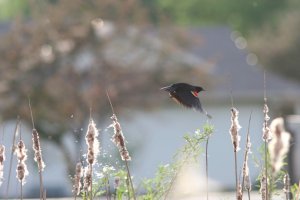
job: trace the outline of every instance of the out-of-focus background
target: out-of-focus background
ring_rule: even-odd
[[[74,175],[75,164],[86,150],[84,138],[91,110],[100,132],[102,164],[119,165],[118,154],[110,140],[113,131],[107,128],[110,124],[111,109],[106,96],[108,90],[116,112],[119,116],[132,158],[130,165],[136,186],[144,178],[153,177],[158,166],[170,162],[177,149],[184,144],[183,134],[192,133],[206,122],[205,116],[177,105],[159,88],[175,82],[186,82],[204,87],[207,90],[199,95],[205,108],[213,117],[211,123],[216,127],[209,144],[209,182],[211,191],[232,190],[235,186],[232,145],[228,131],[230,126],[231,93],[235,107],[239,108],[242,140],[241,146],[244,146],[249,115],[252,111],[251,132],[253,157],[258,157],[258,150],[262,143],[261,139],[263,118],[264,70],[266,70],[266,88],[271,118],[284,116],[286,127],[293,136],[287,167],[293,183],[300,180],[300,162],[296,155],[300,153],[300,115],[300,13],[300,2],[296,0],[276,0],[270,1],[250,0],[246,1],[232,0],[187,0],[183,1],[167,0],[128,0],[124,1],[112,0],[0,0],[0,100],[1,132],[0,143],[6,145],[8,150],[11,144],[16,118],[20,116],[22,123],[22,135],[29,150],[28,168],[30,173],[24,188],[24,197],[36,197],[39,193],[39,181],[36,166],[32,159],[31,140],[31,123],[28,101],[30,96],[36,128],[41,135],[44,160],[46,164],[44,175],[44,182],[48,197],[57,197],[70,196],[72,188],[70,176]],[[177,184],[183,194],[189,195],[205,188],[205,177],[204,162],[200,162],[200,167],[186,167],[185,176]],[[9,196],[16,197],[20,188],[13,169],[10,184]],[[250,159],[251,178],[254,183],[261,167]],[[8,160],[4,167],[4,181],[0,189],[0,197],[6,193],[8,168]],[[242,160],[243,154],[239,153],[238,159]],[[8,152],[7,160],[11,159]]]

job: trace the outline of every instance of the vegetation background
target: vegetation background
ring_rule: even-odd
[[[27,99],[28,94],[34,106],[36,125],[42,137],[55,143],[64,153],[70,175],[74,173],[74,161],[69,155],[69,151],[63,144],[63,135],[71,130],[80,130],[86,123],[92,106],[94,118],[102,121],[105,117],[104,113],[110,113],[105,94],[106,89],[110,90],[112,100],[120,113],[126,107],[138,107],[151,108],[158,105],[162,105],[152,92],[165,83],[187,78],[196,73],[205,79],[208,85],[213,81],[206,72],[192,68],[183,68],[182,65],[191,65],[174,59],[174,55],[193,43],[184,32],[182,27],[192,27],[222,25],[228,26],[237,31],[246,38],[250,50],[256,54],[260,63],[267,69],[300,82],[300,31],[300,2],[296,0],[278,0],[268,1],[250,0],[246,1],[232,0],[187,0],[183,1],[167,0],[128,0],[124,1],[112,0],[71,0],[47,0],[43,1],[33,0],[0,0],[0,18],[3,29],[1,37],[0,56],[0,94],[1,98],[0,109],[3,120],[15,119],[18,114],[30,125],[31,122]],[[160,37],[163,42],[159,49],[158,55],[153,53],[156,47],[151,45],[153,41],[145,41],[142,36],[146,32],[152,32]],[[97,28],[101,22],[93,21],[100,18],[106,23],[114,23],[106,32],[101,32]],[[141,62],[151,53],[155,54],[156,62],[149,64]],[[126,46],[126,50],[110,54],[116,47],[109,49],[109,47],[121,45]],[[74,140],[83,141],[82,134],[73,134]],[[146,50],[137,54],[133,53],[137,46]],[[128,56],[132,56],[130,61],[123,58]],[[119,41],[119,37],[128,42]],[[170,30],[174,33],[169,35]]]

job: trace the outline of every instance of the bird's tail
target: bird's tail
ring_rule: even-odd
[[[202,108],[201,112],[206,115],[209,119],[212,119],[212,117],[207,111]]]
[[[205,113],[208,118],[211,119],[212,119],[212,116],[206,112],[207,113]]]

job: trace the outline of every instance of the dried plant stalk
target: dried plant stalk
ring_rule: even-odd
[[[126,147],[126,143],[124,135],[123,135],[120,123],[119,123],[115,114],[112,114],[114,115],[110,118],[113,120],[113,124],[112,125],[114,129],[114,135],[112,136],[112,140],[114,144],[118,147],[120,154],[122,160],[125,161],[130,161],[131,159],[131,158],[128,151]]]
[[[22,185],[24,185],[26,182],[25,178],[29,175],[29,173],[27,169],[27,166],[25,162],[27,159],[27,150],[23,141],[21,140],[20,140],[17,145],[17,148],[16,153],[18,161],[17,168],[16,173],[17,171],[17,178]]]
[[[263,141],[268,142],[272,139],[270,129],[268,126],[268,122],[270,119],[269,114],[268,116],[269,109],[266,103],[264,105],[263,111],[264,115],[263,130],[263,135],[262,137]]]
[[[83,174],[82,166],[81,162],[78,162],[76,165],[75,175],[73,180],[74,180],[73,188],[73,192],[76,200],[76,196],[80,194],[80,191],[82,186],[81,182],[81,178]]]
[[[33,129],[32,132],[33,149],[34,151],[34,159],[38,166],[39,173],[40,172],[44,171],[45,165],[42,158],[42,152],[40,144],[39,135],[39,134],[36,129]]]
[[[94,165],[97,157],[99,153],[99,142],[97,138],[99,134],[98,129],[97,131],[96,125],[92,119],[91,119],[89,123],[88,128],[85,139],[86,139],[86,143],[88,147],[87,160],[87,161],[90,165]]]
[[[4,145],[0,145],[0,186],[2,185],[4,177],[3,178],[4,172],[4,162],[6,158],[5,155],[5,147]]]
[[[26,163],[25,162],[27,159],[27,150],[23,141],[21,140],[20,140],[17,145],[16,152],[15,152],[17,156],[18,162],[16,171],[17,173],[17,178],[21,184],[21,192],[20,190],[21,196],[20,194],[21,198],[20,199],[22,200],[23,198],[23,186],[26,182],[26,176],[28,176],[29,172],[28,172]]]
[[[239,137],[238,131],[240,130],[241,126],[239,125],[238,116],[239,113],[237,109],[233,107],[231,109],[231,127],[229,131],[231,136],[232,144],[233,142],[234,151],[236,152],[240,150],[239,145],[240,139],[240,135]]]
[[[88,166],[86,169],[85,175],[85,179],[84,188],[86,192],[91,192],[90,194],[92,200],[92,182],[93,170],[93,166],[96,162],[96,159],[99,153],[99,142],[97,138],[99,134],[98,129],[97,131],[96,125],[92,119],[90,119],[87,132],[85,137],[88,148],[87,156],[86,160],[88,164]]]
[[[13,160],[13,155],[15,151],[16,147],[16,138],[19,132],[20,124],[20,120],[21,119],[17,118],[17,122],[16,123],[14,132],[12,140],[12,147],[11,145],[12,151],[11,150],[10,154],[9,169],[7,181],[6,195],[5,195],[7,200],[8,199],[8,195],[10,187],[10,180],[12,168]]]
[[[290,200],[291,189],[290,188],[290,178],[288,173],[287,172],[284,176],[283,180],[284,186],[283,190],[286,196],[286,200]]]
[[[268,122],[270,118],[268,115],[269,109],[267,105],[266,90],[266,89],[263,90],[265,90],[264,99],[264,106],[263,111],[264,115],[263,130],[262,128],[263,133],[262,138],[264,142],[265,161],[265,180],[266,178],[265,185],[265,195],[267,199],[269,199],[268,182],[268,143],[272,138],[271,139],[271,134],[270,130],[268,126]],[[265,73],[264,75],[264,88],[265,88]]]
[[[242,188],[241,184],[238,184],[237,195],[237,200],[242,200],[243,199],[243,195]]]
[[[260,186],[260,191],[262,198],[262,200],[267,200],[267,191],[265,190],[267,190],[266,186],[267,184],[266,180],[267,181],[266,177],[264,174],[261,178],[260,182],[261,188]]]
[[[34,153],[34,159],[38,166],[39,175],[40,181],[40,199],[43,199],[45,194],[44,193],[43,180],[42,173],[43,169],[44,171],[45,165],[42,158],[42,152],[40,144],[39,135],[36,129],[34,128],[33,127],[32,134],[33,147]]]
[[[249,118],[247,134],[247,136],[245,150],[243,165],[242,172],[242,191],[245,188],[247,190],[248,194],[248,199],[250,200],[251,182],[250,178],[250,174],[248,164],[248,158],[250,153],[252,153],[251,150],[250,132],[250,124],[252,115],[252,111]]]
[[[136,199],[135,193],[132,180],[129,169],[128,162],[129,160],[130,162],[131,158],[128,151],[126,147],[126,141],[124,135],[123,135],[120,123],[119,123],[115,114],[112,114],[114,115],[110,118],[113,120],[113,124],[112,125],[114,129],[114,134],[111,139],[115,145],[116,145],[119,150],[120,155],[122,160],[125,161],[128,177],[131,187],[133,194],[133,198]]]
[[[89,166],[85,167],[84,174],[84,180],[83,191],[88,192],[90,192],[92,187],[92,167],[91,165],[87,165]]]
[[[237,109],[233,107],[231,109],[231,126],[229,132],[230,133],[233,146],[234,152],[235,170],[236,188],[236,197],[238,200],[239,196],[239,185],[237,171],[237,151],[241,150],[240,149],[239,147],[240,137],[238,133],[241,127],[239,124],[238,117],[238,113],[239,113]]]

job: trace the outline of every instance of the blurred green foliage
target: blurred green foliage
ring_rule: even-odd
[[[201,25],[224,24],[230,24],[233,28],[245,33],[252,29],[260,27],[265,23],[275,23],[280,15],[278,15],[292,6],[293,6],[293,0],[287,1],[277,0],[267,1],[251,0],[247,1],[231,0],[224,0],[220,1],[216,0],[187,0],[183,1],[167,0],[140,0],[147,8],[152,21],[155,23],[160,23],[161,19],[160,14],[163,13],[166,18],[178,24],[185,25]],[[0,0],[0,20],[8,20],[16,16],[25,14],[29,12],[29,1],[23,0]],[[47,0],[52,3],[60,0]],[[35,5],[35,0],[31,2]]]
[[[270,1],[250,0],[246,1],[232,0],[187,0],[183,1],[167,0],[156,0],[158,7],[172,19],[176,22],[180,24],[187,25],[200,25],[223,24],[230,24],[233,28],[245,33],[252,29],[262,26],[265,22],[271,23],[275,23],[277,14],[284,11],[289,5],[289,1],[276,0]],[[143,0],[147,2],[151,0],[149,0]]]
[[[0,21],[5,21],[10,19],[18,15],[26,14],[28,11],[28,2],[24,0],[0,0]]]

